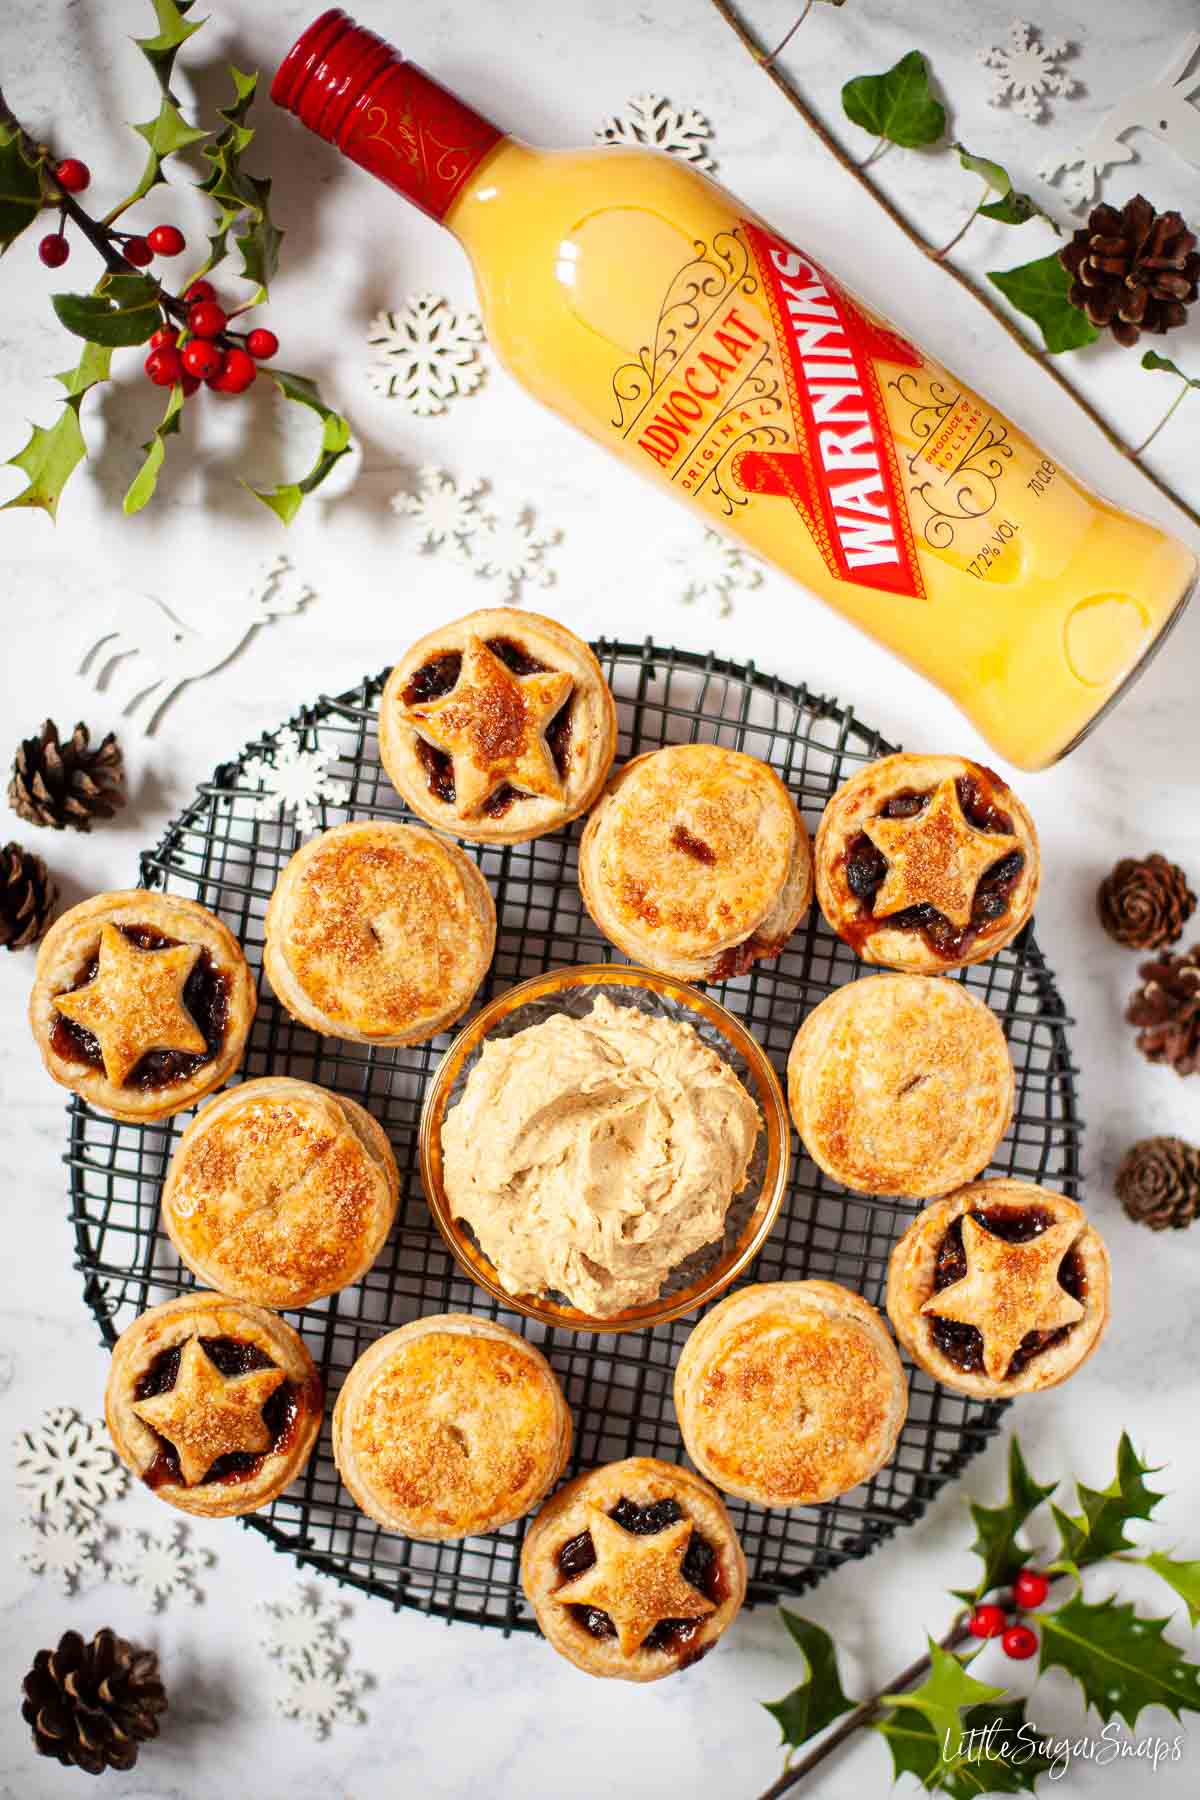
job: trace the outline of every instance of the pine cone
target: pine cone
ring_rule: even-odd
[[[1108,934],[1125,947],[1151,951],[1176,942],[1197,904],[1197,897],[1189,888],[1183,871],[1157,852],[1140,859],[1126,858],[1119,861],[1100,887],[1097,896],[1100,919]]]
[[[22,1716],[31,1728],[37,1752],[96,1775],[109,1768],[127,1771],[136,1763],[140,1743],[158,1736],[158,1716],[168,1707],[155,1652],[134,1647],[107,1628],[97,1632],[89,1644],[73,1629],[63,1633],[56,1649],[39,1651],[23,1683]]]
[[[1196,300],[1200,281],[1200,258],[1196,237],[1176,210],[1158,214],[1145,196],[1135,195],[1120,211],[1107,204],[1098,205],[1059,253],[1059,261],[1074,278],[1069,293],[1070,302],[1084,310],[1092,325],[1109,330],[1120,344],[1132,347],[1142,331],[1160,334],[1185,323],[1188,305]]]
[[[1156,1230],[1187,1227],[1200,1208],[1200,1150],[1176,1137],[1166,1136],[1139,1141],[1127,1151],[1117,1171],[1115,1185],[1118,1198],[1129,1218]]]
[[[37,942],[45,932],[58,897],[58,891],[43,861],[14,841],[0,849],[0,944],[12,952]]]
[[[1151,1063],[1170,1063],[1181,1076],[1200,1071],[1200,943],[1181,955],[1169,955],[1140,965],[1139,973],[1143,982],[1130,999],[1126,1015],[1128,1022],[1138,1027],[1137,1046]]]
[[[84,723],[78,723],[69,741],[61,743],[56,725],[48,719],[37,736],[22,741],[16,753],[8,790],[8,802],[20,817],[35,825],[89,831],[94,818],[109,819],[125,801],[123,756],[114,734],[110,732],[94,750],[90,746],[90,734]]]

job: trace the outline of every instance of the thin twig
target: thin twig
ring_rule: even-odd
[[[731,0],[712,0],[712,5],[757,64],[763,64],[770,79],[841,167],[861,184],[911,244],[979,302],[1014,343],[1054,381],[1089,418],[1112,448],[1138,467],[1149,482],[1200,530],[1200,514],[1173,487],[1138,459],[1138,452],[1131,448],[1086,397],[1064,376],[1051,358],[1039,351],[969,272],[939,258],[937,251],[897,206],[852,159],[776,63],[765,64],[763,48]]]
[[[805,21],[815,0],[807,0],[804,8],[780,41],[770,53],[760,58],[764,66],[770,66],[787,46],[796,32]]]
[[[1192,387],[1193,383],[1185,377],[1179,390],[1172,402],[1158,422],[1133,452],[1135,457],[1140,456],[1168,422],[1175,411]]]

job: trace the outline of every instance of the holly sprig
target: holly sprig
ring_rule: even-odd
[[[258,325],[245,331],[239,321],[268,299],[284,236],[271,215],[271,181],[246,166],[255,131],[248,118],[258,90],[258,74],[230,67],[233,94],[212,130],[190,122],[172,85],[177,57],[206,21],[189,18],[194,0],[151,0],[156,30],[134,41],[154,74],[160,102],[153,116],[131,127],[146,143],[146,159],[133,190],[97,219],[78,198],[91,184],[90,170],[77,157],[60,158],[24,130],[0,94],[0,256],[43,214],[57,213],[57,228],[38,245],[43,264],[59,269],[70,257],[69,226],[100,256],[104,268],[92,291],[54,293],[50,300],[60,323],[84,343],[78,366],[56,377],[65,390],[62,407],[52,425],[32,425],[27,443],[7,460],[26,476],[26,486],[5,507],[35,507],[55,518],[66,483],[87,454],[80,409],[91,390],[113,377],[113,352],[149,345],[143,368],[151,381],[169,390],[162,418],[143,448],[143,459],[123,499],[125,513],[139,512],[155,491],[170,440],[181,430],[186,407],[203,385],[227,394],[243,393],[264,373],[283,397],[314,412],[321,421],[321,440],[311,469],[295,482],[273,487],[241,482],[286,524],[351,446],[350,423],[324,401],[314,380],[267,364],[279,347],[274,333]],[[201,147],[209,171],[196,185],[212,206],[214,217],[207,256],[177,290],[147,267],[156,257],[175,257],[185,249],[184,237],[174,226],[157,226],[143,236],[120,221],[167,179],[170,159]],[[236,278],[251,285],[251,295],[228,309],[220,304],[208,275],[236,256]]]
[[[789,1762],[762,1800],[773,1800],[800,1782],[859,1729],[875,1728],[889,1746],[895,1776],[913,1773],[927,1791],[962,1800],[983,1794],[1031,1792],[1053,1763],[1026,1713],[1026,1697],[978,1680],[968,1666],[987,1638],[999,1635],[1008,1654],[1020,1661],[1038,1654],[1038,1674],[1058,1667],[1079,1684],[1084,1700],[1105,1723],[1119,1716],[1132,1729],[1146,1706],[1163,1705],[1178,1718],[1183,1711],[1200,1712],[1200,1663],[1164,1634],[1170,1618],[1146,1615],[1114,1594],[1092,1602],[1083,1591],[1083,1571],[1103,1564],[1136,1563],[1153,1571],[1185,1602],[1190,1628],[1200,1626],[1200,1561],[1182,1560],[1155,1549],[1141,1554],[1126,1533],[1130,1523],[1149,1520],[1163,1496],[1145,1478],[1158,1472],[1140,1459],[1127,1434],[1121,1435],[1113,1480],[1102,1489],[1075,1482],[1076,1511],[1052,1504],[1060,1483],[1041,1484],[1031,1475],[1016,1437],[1009,1444],[1007,1497],[997,1506],[970,1505],[981,1572],[975,1585],[950,1591],[963,1604],[947,1632],[883,1690],[856,1702],[843,1691],[834,1641],[820,1625],[781,1607],[782,1621],[803,1659],[804,1677],[783,1699],[765,1705],[780,1726]],[[1028,1521],[1049,1501],[1057,1545],[1037,1553],[1023,1540]],[[822,1740],[799,1762],[795,1754],[817,1736]]]

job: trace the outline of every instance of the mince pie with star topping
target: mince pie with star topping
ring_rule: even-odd
[[[979,1398],[1004,1398],[1055,1386],[1071,1376],[1096,1347],[1109,1318],[1110,1269],[1107,1249],[1082,1208],[1064,1196],[1016,1179],[996,1179],[974,1183],[930,1206],[918,1216],[891,1252],[886,1305],[897,1336],[914,1361],[945,1385]]]
[[[988,958],[1011,941],[1030,918],[1038,891],[1040,867],[1038,843],[1032,818],[1017,797],[993,771],[960,757],[897,753],[866,766],[838,789],[826,807],[816,838],[817,899],[828,922],[863,960],[914,973],[939,973]]]
[[[53,924],[39,948],[28,1016],[48,1072],[102,1113],[133,1122],[156,1120],[181,1111],[220,1085],[240,1066],[256,1006],[254,982],[238,942],[218,918],[198,903],[176,895],[136,890],[102,893],[70,909]]]
[[[656,1681],[696,1662],[710,1650],[741,1608],[746,1590],[746,1562],[724,1503],[709,1483],[685,1468],[651,1458],[631,1458],[594,1469],[569,1481],[542,1509],[526,1533],[521,1562],[522,1585],[542,1631],[554,1649],[590,1675],[640,1682]]]
[[[312,1359],[298,1334],[270,1311],[213,1293],[193,1292],[145,1311],[123,1332],[114,1347],[104,1410],[116,1450],[124,1462],[159,1498],[185,1512],[212,1517],[246,1514],[270,1502],[300,1474],[316,1442],[323,1414],[323,1388]]]
[[[473,842],[516,843],[556,830],[589,808],[605,782],[616,750],[616,706],[595,656],[581,639],[553,619],[519,609],[483,609],[433,631],[408,650],[392,671],[380,699],[380,759],[401,796],[428,823]]]

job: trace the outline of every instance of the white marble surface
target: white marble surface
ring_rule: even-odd
[[[375,670],[429,623],[478,603],[480,589],[446,560],[416,558],[386,500],[409,471],[429,461],[494,480],[498,499],[535,502],[544,523],[563,528],[550,606],[579,631],[658,637],[759,662],[838,694],[909,746],[977,745],[946,702],[778,577],[720,618],[680,607],[668,552],[695,539],[695,524],[539,410],[493,367],[481,394],[426,422],[370,394],[363,381],[365,322],[377,307],[430,287],[469,303],[466,264],[451,241],[264,105],[261,142],[289,239],[271,314],[290,366],[313,370],[353,416],[363,450],[337,501],[306,508],[286,545],[320,596],[301,618],[265,628],[222,674],[182,694],[152,740],[123,727],[133,798],[121,821],[88,837],[39,835],[3,820],[51,860],[69,900],[136,879],[136,857],[214,764],[314,694]],[[5,1560],[2,1595],[0,1794],[30,1800],[79,1792],[83,1779],[33,1761],[12,1697],[33,1651],[67,1626],[112,1623],[161,1648],[173,1699],[166,1736],[113,1791],[147,1800],[195,1800],[234,1791],[274,1797],[488,1794],[502,1800],[705,1792],[732,1800],[759,1792],[778,1770],[774,1723],[754,1704],[791,1686],[796,1664],[770,1611],[742,1617],[722,1651],[682,1680],[644,1691],[586,1681],[537,1642],[431,1623],[358,1597],[350,1630],[356,1665],[375,1675],[367,1729],[343,1728],[319,1746],[270,1712],[273,1675],[255,1646],[255,1603],[294,1586],[292,1565],[232,1523],[195,1532],[218,1555],[202,1606],[149,1618],[129,1590],[108,1587],[74,1601]],[[1116,1316],[1105,1348],[1073,1384],[1017,1412],[1034,1468],[1106,1480],[1122,1425],[1155,1462],[1169,1462],[1166,1536],[1196,1545],[1195,1342],[1200,1233],[1159,1238],[1125,1224],[1110,1190],[1114,1158],[1132,1137],[1171,1129],[1197,1136],[1197,1090],[1138,1059],[1120,1015],[1137,959],[1107,943],[1092,917],[1095,883],[1118,854],[1160,847],[1200,874],[1196,686],[1200,612],[1193,608],[1166,655],[1103,730],[1058,770],[1022,782],[1042,833],[1047,873],[1038,931],[1076,1017],[1090,1202],[1115,1251]],[[722,177],[1013,410],[1052,451],[1120,500],[1173,524],[1170,511],[976,308],[919,259],[825,156],[701,0],[577,0],[401,6],[360,0],[359,13],[496,117],[542,142],[581,140],[631,93],[657,88],[711,116]],[[133,372],[86,410],[96,456],[68,489],[57,528],[27,511],[5,515],[2,691],[9,741],[50,715],[121,727],[122,682],[98,697],[76,673],[82,651],[122,595],[151,592],[194,619],[236,619],[254,567],[284,540],[269,516],[231,485],[231,472],[306,453],[281,441],[266,394],[186,428],[154,504],[130,522],[115,507],[158,402]],[[1041,192],[1033,172],[1049,143],[1073,139],[1133,82],[1155,72],[1196,19],[1193,0],[1040,7],[1042,27],[1082,41],[1073,67],[1088,91],[1041,128],[989,106],[975,47],[1003,39],[1009,9],[854,0],[840,11],[816,5],[789,58],[829,117],[848,75],[886,66],[914,43],[932,54],[960,136]],[[81,1300],[64,1208],[62,1099],[39,1069],[22,1021],[32,957],[1,958],[0,1138],[8,1250],[0,1312],[0,1438],[61,1403],[97,1411],[107,1364]],[[4,90],[28,122],[88,159],[102,200],[129,185],[142,149],[120,120],[147,116],[148,78],[125,38],[147,28],[139,0],[54,0],[5,9],[0,35]],[[968,1577],[963,1492],[863,1565],[846,1567],[801,1604],[839,1637],[851,1690],[887,1679],[949,1615],[945,1587]],[[26,240],[0,266],[4,450],[16,449],[23,417],[49,418],[54,402],[47,374],[72,358],[43,296],[52,285]],[[220,0],[180,83],[213,99],[225,60],[272,68],[316,2]],[[1172,397],[1166,378],[1142,374],[1135,357],[1098,345],[1073,361],[1080,379],[1134,440]],[[973,189],[948,158],[893,150],[879,178],[948,237]],[[1150,1776],[1077,1767],[1059,1784],[1062,1794],[1183,1795],[1197,1791],[1200,1735],[1192,1725],[1182,1762]],[[1114,173],[1106,194],[1119,202],[1141,184],[1157,203],[1200,211],[1197,170],[1142,138],[1145,163]],[[888,1756],[869,1736],[827,1768],[809,1792],[847,1797],[888,1791]],[[962,248],[976,269],[1019,262],[1050,247],[1045,226],[979,226]],[[1162,467],[1196,496],[1196,412],[1183,407],[1155,449]],[[1039,1686],[1035,1718],[1054,1732],[1084,1729],[1072,1687],[1054,1675]],[[964,1490],[993,1496],[1002,1478],[1000,1446],[970,1470]],[[142,213],[200,227],[188,195],[160,194]],[[165,1510],[141,1493],[118,1510],[121,1522],[166,1525]],[[792,0],[756,0],[764,35],[783,34]],[[1195,325],[1168,346],[1184,366],[1200,367]],[[1023,1677],[990,1648],[978,1672]],[[3,1483],[0,1516],[12,1528],[18,1500]],[[1175,1735],[1166,1714],[1145,1714],[1143,1729]],[[18,489],[16,472],[0,469],[0,496]]]

